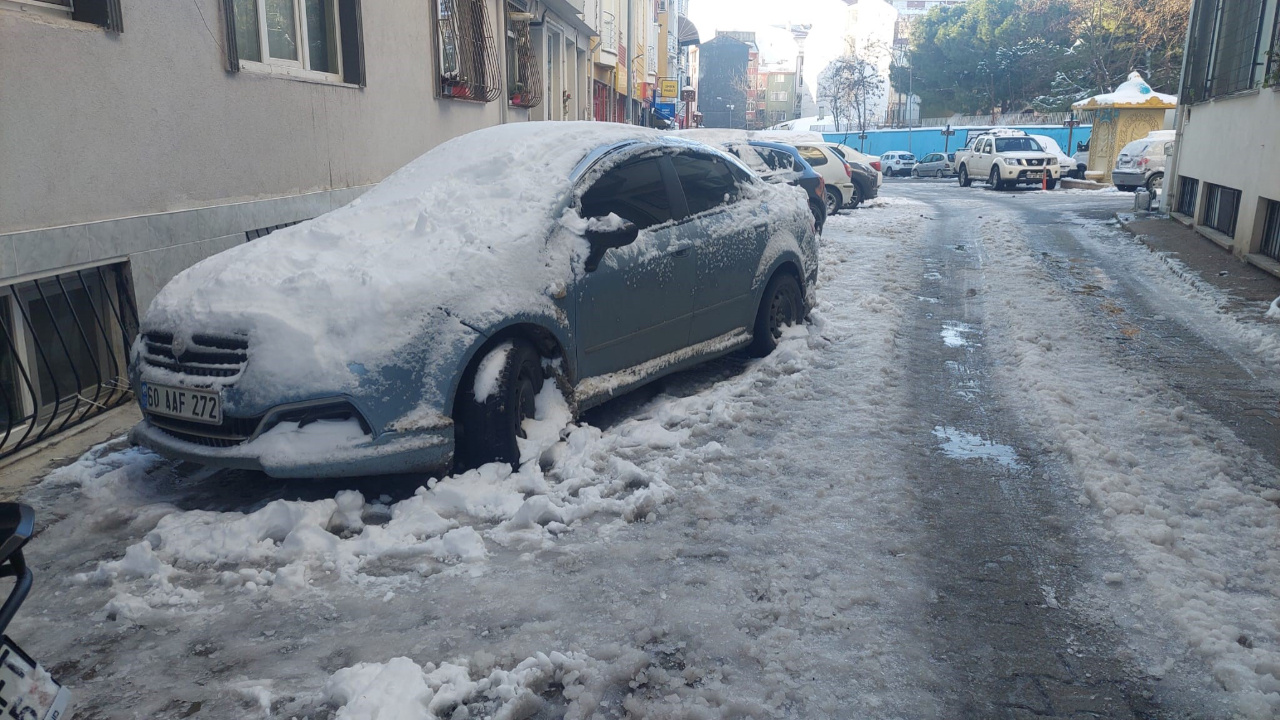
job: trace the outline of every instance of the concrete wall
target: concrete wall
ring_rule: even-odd
[[[223,26],[219,0],[133,0],[125,4],[125,33],[116,36],[81,22],[0,9],[0,67],[23,70],[0,75],[0,233],[371,184],[448,137],[500,121],[507,108],[502,101],[484,104],[434,99],[434,49],[430,3],[412,0],[363,2],[367,88],[317,83],[225,70]],[[499,0],[490,1],[491,21],[501,18]]]
[[[1242,195],[1236,231],[1232,244],[1233,252],[1242,255],[1258,252],[1265,219],[1266,199],[1280,201],[1280,88],[1265,88],[1261,90],[1183,107],[1183,128],[1176,151],[1178,155],[1176,167],[1179,176],[1194,178],[1201,181],[1195,221],[1199,222],[1203,216],[1205,182],[1242,190]],[[1177,183],[1166,183],[1171,198],[1176,198]]]

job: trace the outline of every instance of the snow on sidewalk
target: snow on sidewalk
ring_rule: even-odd
[[[987,219],[981,229],[985,254],[994,259],[985,265],[990,323],[1000,331],[986,334],[990,345],[1013,360],[1002,371],[1006,392],[1053,451],[1067,460],[1080,485],[1079,503],[1097,509],[1107,537],[1125,548],[1124,572],[1112,573],[1080,603],[1110,606],[1117,622],[1135,634],[1135,646],[1145,631],[1170,618],[1186,644],[1209,666],[1216,689],[1225,690],[1241,717],[1264,719],[1280,712],[1280,493],[1267,487],[1277,472],[1214,420],[1187,409],[1178,393],[1164,386],[1158,373],[1140,374],[1121,365],[1098,334],[1095,320],[1074,304],[1070,294],[1042,269],[1014,221]],[[1234,338],[1247,340],[1266,363],[1275,340],[1230,326]],[[1171,665],[1176,649],[1164,657],[1147,657],[1150,673],[1159,676]],[[1186,286],[1175,282],[1164,290],[1173,298],[1187,293]],[[1210,298],[1178,298],[1177,303],[1204,303]],[[1171,281],[1148,277],[1157,287]]]

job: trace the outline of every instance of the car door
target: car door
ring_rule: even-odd
[[[668,159],[658,154],[626,161],[597,178],[581,197],[579,213],[585,218],[602,218],[614,213],[640,228],[637,237],[631,244],[606,250],[596,268],[585,272],[576,285],[576,322],[578,370],[581,378],[611,374],[678,350],[688,344],[693,301],[691,292],[694,276],[693,240],[675,225],[679,189]]]
[[[973,168],[969,175],[979,178],[985,178],[989,175],[993,159],[993,146],[991,138],[984,138],[979,140],[974,157]]]
[[[695,274],[692,292],[692,315],[690,344],[701,343],[747,327],[755,315],[752,288],[755,273],[768,241],[768,208],[760,203],[743,201],[743,182],[750,182],[720,157],[698,153],[682,153],[671,158],[683,194],[687,217],[677,225],[683,235],[694,241]]]

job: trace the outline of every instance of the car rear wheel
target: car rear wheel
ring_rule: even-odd
[[[814,217],[816,230],[819,234],[822,232],[826,217],[825,205],[812,198],[809,203],[811,212]]]
[[[533,345],[521,338],[492,348],[464,377],[457,403],[456,467],[460,470],[473,469],[492,462],[508,463],[518,470],[520,455],[517,440],[526,436],[522,427],[524,420],[534,417],[536,396],[542,389],[544,378],[541,357]],[[490,392],[482,399],[476,397],[476,376],[478,372],[493,372],[494,364],[498,366],[496,379],[489,383],[483,383]]]
[[[941,169],[939,169],[935,171],[935,178],[940,179],[944,178],[944,171]]]
[[[972,181],[968,173],[966,166],[963,165],[959,168],[957,177],[959,185],[962,187],[971,187]]]
[[[852,195],[844,207],[851,209],[855,209],[862,203],[864,195],[859,183],[855,182],[852,188]]]
[[[768,356],[777,346],[785,329],[800,323],[804,315],[804,301],[800,285],[793,275],[783,270],[775,274],[767,286],[763,295],[755,323],[753,340],[747,352],[756,357]]]
[[[826,214],[828,217],[836,214],[841,206],[840,199],[836,191],[829,187],[826,189],[824,198]]]
[[[1164,174],[1162,171],[1151,175],[1146,182],[1146,188],[1153,196],[1162,190]]]

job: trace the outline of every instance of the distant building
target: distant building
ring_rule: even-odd
[[[764,124],[769,126],[798,118],[800,109],[797,100],[796,72],[776,72],[762,73],[761,77],[766,78],[764,94],[765,113]]]
[[[702,115],[704,127],[745,129],[747,125],[748,100],[752,93],[752,80],[748,73],[751,59],[751,46],[732,36],[739,34],[718,33],[715,38],[701,45],[698,56],[699,71],[698,108]]]

